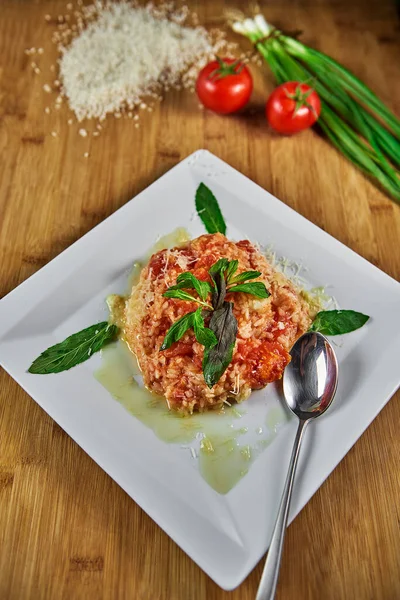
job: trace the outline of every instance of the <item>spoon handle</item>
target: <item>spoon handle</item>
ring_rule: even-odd
[[[268,553],[256,598],[256,600],[273,600],[275,594],[279,573],[284,540],[295,473],[303,434],[308,423],[308,420],[300,420],[297,431],[289,466],[288,472],[276,521]]]

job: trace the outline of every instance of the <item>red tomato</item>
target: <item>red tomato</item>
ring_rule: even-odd
[[[295,133],[306,129],[312,126],[317,120],[321,111],[321,104],[319,96],[311,87],[304,83],[296,82],[286,82],[275,89],[269,97],[266,106],[266,116],[270,127],[279,133],[287,135]]]
[[[215,112],[225,114],[232,113],[237,111],[245,106],[250,98],[253,87],[253,83],[251,74],[247,67],[239,60],[227,58],[217,58],[217,60],[209,63],[199,73],[196,84],[196,91],[200,100],[205,107]]]

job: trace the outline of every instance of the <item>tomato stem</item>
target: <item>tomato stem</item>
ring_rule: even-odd
[[[216,56],[216,60],[219,66],[209,74],[208,79],[212,79],[219,80],[229,75],[239,75],[245,66],[242,60],[238,59],[232,63],[225,62],[220,56]]]
[[[295,100],[295,108],[293,112],[292,118],[294,118],[299,110],[302,106],[306,106],[312,113],[316,119],[318,119],[318,115],[315,109],[306,99],[315,91],[311,88],[303,92],[301,89],[301,82],[296,88],[294,93],[290,93],[285,89],[285,95],[290,99]]]

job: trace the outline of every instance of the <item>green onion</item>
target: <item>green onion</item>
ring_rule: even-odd
[[[269,25],[261,14],[254,18],[235,22],[232,27],[236,32],[244,35],[252,42],[269,65],[277,82],[296,81],[307,83],[316,90],[321,99],[322,109],[317,124],[325,135],[340,152],[392,198],[400,203],[400,121],[364,83],[344,67],[328,56],[309,47]]]

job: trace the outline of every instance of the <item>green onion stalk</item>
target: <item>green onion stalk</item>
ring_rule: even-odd
[[[325,135],[340,152],[392,198],[400,203],[400,121],[368,87],[348,70],[330,57],[305,45],[293,37],[280,31],[267,23],[263,16],[259,14],[252,19],[247,19],[233,23],[233,30],[247,37],[267,62],[279,84],[289,81],[297,81],[310,84],[320,96],[322,109],[317,123]]]

